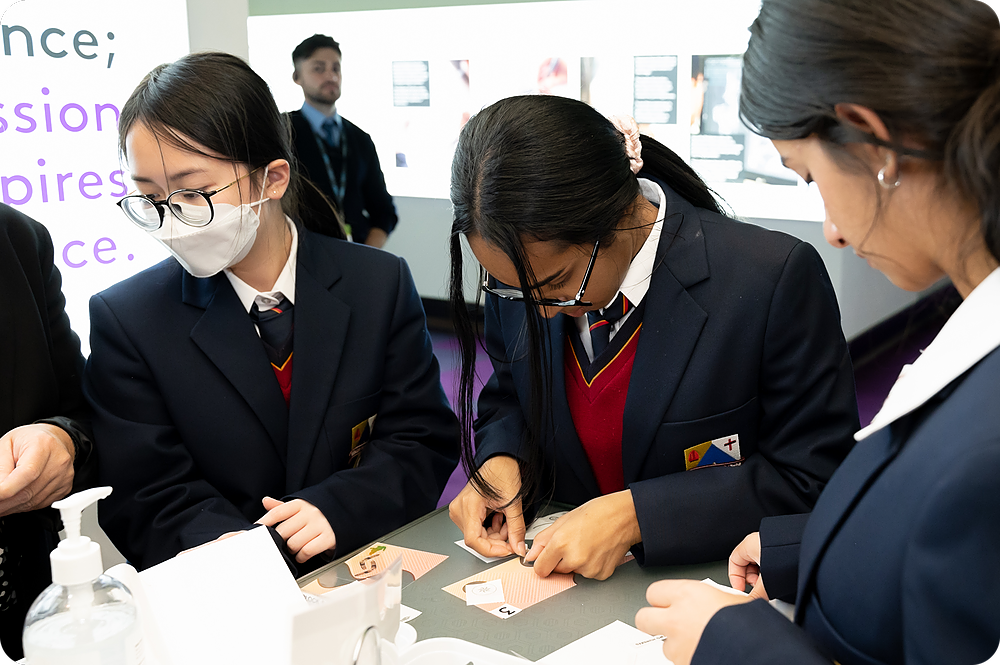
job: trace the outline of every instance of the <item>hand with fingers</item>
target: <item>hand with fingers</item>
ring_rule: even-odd
[[[689,580],[664,580],[653,583],[647,590],[646,599],[653,606],[640,609],[635,618],[635,626],[648,634],[664,636],[663,651],[665,656],[676,665],[689,665],[705,628],[713,616],[724,607],[750,602],[751,598],[726,592],[699,581]]]
[[[298,563],[304,563],[313,557],[326,551],[335,549],[336,537],[327,519],[319,509],[302,499],[296,499],[284,502],[268,497],[263,497],[262,504],[267,513],[255,523],[275,528]]]
[[[569,512],[536,536],[524,561],[533,562],[533,571],[544,578],[551,573],[578,573],[588,578],[603,580],[610,577],[631,547],[642,540],[631,491],[625,490],[596,498]]]
[[[498,492],[497,500],[486,500],[470,481],[449,506],[450,519],[462,530],[466,545],[482,555],[496,557],[514,554],[524,556],[527,552],[524,540],[525,528],[521,499],[512,500],[521,488],[519,462],[511,456],[498,455],[487,460],[480,469],[483,479]]]
[[[745,591],[747,584],[753,587],[749,594],[751,598],[761,598],[767,600],[768,598],[760,572],[761,545],[759,532],[754,532],[746,537],[732,552],[729,559],[728,572],[730,583],[733,588],[741,592]]]
[[[15,428],[0,437],[0,517],[15,513],[27,512],[47,507],[70,493],[74,478],[75,447],[71,438],[63,429],[51,424],[34,424]]]

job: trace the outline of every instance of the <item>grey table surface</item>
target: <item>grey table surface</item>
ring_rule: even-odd
[[[462,537],[460,530],[451,522],[446,508],[441,508],[387,535],[379,541],[404,547],[447,555],[447,559],[417,580],[404,572],[402,597],[404,604],[423,613],[409,623],[417,630],[418,640],[436,637],[454,637],[535,661],[617,619],[633,626],[636,611],[646,605],[645,592],[650,583],[665,578],[711,579],[728,586],[726,562],[683,566],[642,568],[634,561],[621,565],[607,581],[595,581],[576,574],[575,586],[504,620],[476,607],[466,606],[458,599],[442,590],[445,586],[502,563],[486,564],[454,543]],[[298,580],[301,587],[317,579],[325,587],[334,587],[353,581],[345,563],[356,551]],[[540,514],[547,514],[564,508],[554,505]]]

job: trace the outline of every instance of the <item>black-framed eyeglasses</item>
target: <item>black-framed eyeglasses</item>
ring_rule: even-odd
[[[131,221],[141,228],[149,232],[158,230],[162,225],[165,213],[165,208],[169,208],[172,215],[187,225],[197,228],[207,226],[214,218],[214,207],[210,198],[242,180],[260,169],[255,169],[220,188],[209,192],[193,189],[180,189],[170,193],[163,201],[155,201],[151,195],[131,194],[119,200],[117,204]]]
[[[564,301],[548,298],[538,299],[527,297],[521,289],[509,288],[495,288],[488,285],[490,277],[488,273],[481,286],[483,291],[504,299],[512,301],[529,301],[536,306],[547,307],[591,307],[592,303],[582,299],[590,279],[598,252],[599,240],[595,243],[580,289],[572,300]]]

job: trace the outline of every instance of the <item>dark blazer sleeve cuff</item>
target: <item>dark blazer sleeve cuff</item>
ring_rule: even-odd
[[[95,486],[98,480],[97,475],[97,458],[89,428],[84,424],[62,415],[35,421],[35,424],[48,424],[56,426],[64,430],[70,436],[75,448],[74,469],[73,493]]]
[[[744,665],[772,665],[776,663],[794,663],[798,665],[831,665],[831,660],[826,658],[806,633],[774,609],[765,600],[756,600],[752,602],[725,607],[716,613],[706,626],[691,661],[691,665],[719,665],[733,663]]]
[[[794,603],[797,589],[800,544],[810,513],[769,517],[762,519],[759,531],[761,546],[761,574],[768,597]]]

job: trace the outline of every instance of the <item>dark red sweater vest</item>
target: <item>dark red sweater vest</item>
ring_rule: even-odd
[[[632,369],[641,328],[641,324],[632,332],[627,325],[614,337],[608,351],[615,347],[620,335],[630,333],[619,350],[611,356],[604,368],[590,367],[584,371],[587,359],[583,349],[571,339],[566,340],[564,358],[566,397],[576,431],[595,475],[601,494],[604,495],[624,489],[622,454],[622,437],[624,412]],[[587,374],[594,376],[587,381]],[[570,337],[577,334],[571,331]]]
[[[290,404],[290,400],[291,380],[293,353],[288,356],[282,368],[271,362],[271,365],[279,384],[283,397],[286,402],[286,406]]]

